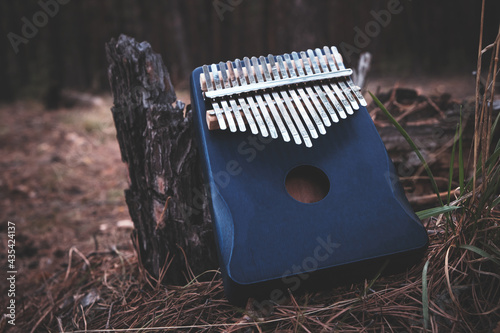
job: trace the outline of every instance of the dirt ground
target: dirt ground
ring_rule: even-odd
[[[17,285],[16,299],[22,304],[22,300],[56,272],[65,270],[72,246],[83,253],[113,249],[124,251],[133,251],[129,235],[132,227],[123,192],[127,187],[127,170],[121,159],[110,110],[112,100],[110,96],[93,97],[86,105],[47,111],[38,103],[24,101],[0,106],[0,259],[4,264],[7,259],[7,221],[13,222],[15,226]],[[427,94],[449,92],[455,98],[461,100],[474,94],[474,77],[396,79],[390,78],[368,80],[369,91],[383,91],[399,82],[399,86],[416,88]],[[6,305],[6,287],[2,283],[0,299],[2,308]],[[189,103],[189,92],[178,92],[178,98]],[[2,269],[2,281],[7,270]]]
[[[7,221],[15,223],[16,257],[16,267],[18,274],[18,288],[22,292],[25,281],[31,288],[38,285],[62,267],[67,260],[69,249],[74,246],[83,252],[101,250],[111,246],[129,246],[123,240],[128,238],[129,219],[123,193],[127,185],[127,171],[121,160],[109,109],[111,98],[98,98],[93,106],[47,111],[40,104],[26,102],[4,105],[0,108],[0,209],[3,252],[0,256],[5,263]]]

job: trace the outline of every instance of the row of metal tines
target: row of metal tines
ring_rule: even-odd
[[[229,128],[231,132],[245,131],[248,124],[252,133],[277,138],[279,132],[286,143],[292,139],[297,144],[303,143],[308,147],[312,146],[311,138],[318,138],[318,133],[325,134],[326,128],[354,113],[361,105],[366,106],[366,102],[361,93],[359,87],[355,86],[350,77],[352,70],[345,68],[340,55],[335,47],[319,49],[303,51],[274,57],[273,55],[240,59],[211,65],[204,65],[200,81],[206,97],[214,109],[207,112],[211,115],[215,115],[219,128],[223,130]]]

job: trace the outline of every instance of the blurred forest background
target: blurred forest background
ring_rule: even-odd
[[[343,42],[355,47],[356,27],[365,32],[367,22],[375,21],[371,11],[379,12],[399,3],[400,13],[391,16],[391,21],[358,50],[373,53],[372,74],[377,75],[447,75],[451,73],[472,73],[476,65],[481,2],[466,0],[417,1],[405,0],[371,0],[349,1],[319,0],[166,0],[162,1],[116,0],[62,0],[16,1],[0,1],[0,23],[3,37],[0,52],[0,100],[35,99],[45,101],[47,106],[57,107],[63,89],[79,90],[95,93],[109,92],[104,44],[121,33],[150,42],[154,50],[162,55],[176,87],[185,88],[191,71],[202,64],[245,56],[275,54],[328,45],[339,45]],[[485,22],[498,22],[485,27],[484,42],[493,41],[498,29],[500,1],[487,1]],[[22,34],[26,21],[40,25],[29,37]],[[51,3],[52,12],[45,16],[39,13]],[[13,48],[14,34],[24,39]],[[354,52],[351,61],[355,63],[358,52]]]

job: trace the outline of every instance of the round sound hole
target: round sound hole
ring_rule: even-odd
[[[316,167],[308,165],[301,165],[291,170],[287,175],[285,181],[285,186],[288,193],[296,200],[303,203],[312,203],[317,202],[325,198],[329,191],[330,187],[330,182],[326,174],[320,169]]]

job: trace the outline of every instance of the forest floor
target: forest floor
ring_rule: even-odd
[[[17,293],[16,298],[20,307],[48,280],[56,273],[64,273],[72,256],[94,252],[111,250],[134,254],[129,232],[133,227],[124,198],[124,190],[128,187],[127,170],[121,158],[111,113],[112,100],[110,96],[92,97],[89,104],[54,110],[46,110],[38,103],[26,101],[0,105],[0,239],[1,248],[0,259],[4,264],[7,259],[7,221],[15,223],[16,256],[15,267],[17,271],[16,282]],[[399,80],[399,86],[416,89],[427,95],[449,93],[457,100],[464,100],[474,95],[474,77],[414,78],[408,80]],[[367,87],[371,92],[384,91],[394,86],[397,80],[393,78],[370,79]],[[0,306],[5,309],[7,298],[6,286],[2,282]],[[178,91],[178,98],[189,103],[189,91]],[[0,274],[5,279],[3,270]]]

